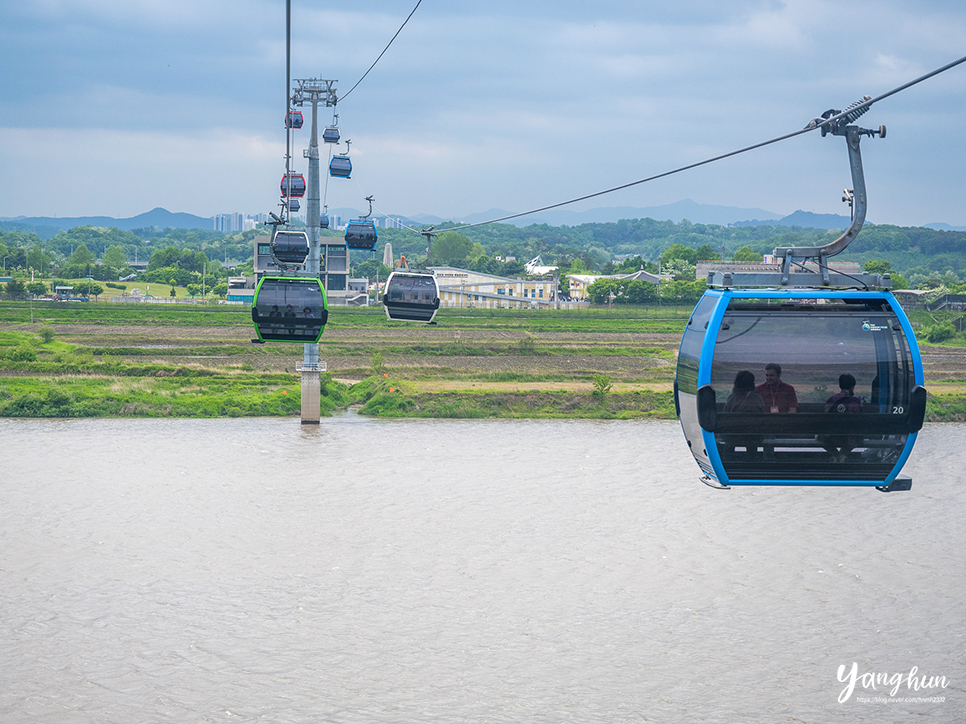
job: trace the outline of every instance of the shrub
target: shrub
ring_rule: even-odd
[[[937,324],[926,328],[925,332],[927,341],[934,344],[940,343],[949,339],[955,335],[955,329],[952,324]]]
[[[593,395],[602,401],[605,396],[610,392],[613,386],[608,375],[600,373],[595,373],[593,376],[593,380],[594,390]]]
[[[372,355],[371,361],[371,365],[373,374],[382,374],[385,370],[385,366],[383,356],[380,352],[377,352]]]
[[[7,357],[13,361],[28,362],[34,362],[37,358],[36,352],[30,347],[26,345],[21,345],[8,353]]]

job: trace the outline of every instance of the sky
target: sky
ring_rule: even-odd
[[[830,2],[825,0],[533,1],[425,0],[367,78],[337,105],[343,138],[352,139],[353,178],[328,180],[326,205],[362,209],[371,193],[378,213],[456,218],[495,209],[516,213],[601,191],[798,130],[823,111],[883,93],[966,55],[966,3],[956,0]],[[134,216],[157,207],[204,216],[233,212],[266,213],[276,209],[285,153],[285,0],[34,0],[0,4],[0,216]],[[887,137],[862,140],[871,222],[966,226],[966,76],[965,64],[874,105],[858,125],[888,128]],[[686,200],[789,214],[796,210],[847,215],[841,189],[851,185],[845,139],[809,133],[737,157],[570,206],[575,212],[602,206],[650,207]],[[292,77],[334,79],[340,99],[362,77],[416,4],[416,0],[292,1]],[[294,169],[305,174],[308,125],[294,134]],[[322,109],[321,123],[331,122],[331,110]]]

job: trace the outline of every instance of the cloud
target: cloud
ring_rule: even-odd
[[[467,2],[423,5],[366,80],[338,106],[344,137],[352,138],[357,180],[329,185],[349,205],[375,190],[386,210],[454,216],[494,207],[519,211],[617,185],[795,130],[826,109],[889,89],[961,55],[966,9],[958,3],[927,0],[913,6],[893,0],[839,4],[824,0],[722,2],[695,0],[660,5],[623,2]],[[274,189],[284,167],[284,11],[266,0],[114,3],[97,0],[43,0],[0,6],[0,162],[7,171],[0,216],[36,214],[136,213],[157,206],[203,214],[274,209]],[[965,66],[877,105],[862,122],[889,125],[889,137],[868,151],[870,193],[891,198],[883,213],[897,223],[966,222],[963,181],[952,169],[966,161],[966,145],[951,131],[966,122]],[[834,139],[808,138],[620,194],[611,203],[649,205],[691,198],[704,203],[763,207],[782,214],[800,208],[840,213],[834,188],[848,183],[845,154]],[[384,0],[349,6],[294,1],[292,76],[338,79],[340,97],[359,79],[412,9]],[[36,173],[43,166],[57,194],[20,193],[16,181]],[[303,171],[307,128],[295,135],[295,162]],[[199,169],[219,169],[208,174],[199,193]],[[131,179],[127,189],[116,189],[115,178]],[[20,153],[25,142],[39,155]]]
[[[0,174],[0,194],[8,208],[24,208],[27,216],[39,201],[59,216],[108,215],[119,217],[132,216],[152,208],[150,199],[160,199],[166,208],[211,217],[211,209],[273,208],[275,200],[285,146],[269,136],[239,134],[228,128],[193,135],[96,129],[5,129],[0,129],[0,167],[20,169],[20,174]],[[256,178],[259,183],[235,185],[233,179]]]

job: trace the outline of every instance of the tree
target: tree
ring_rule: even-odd
[[[117,245],[112,245],[107,248],[102,256],[102,261],[105,266],[109,267],[113,270],[120,270],[125,269],[128,265],[126,253],[123,248]]]
[[[152,254],[148,264],[147,270],[150,271],[167,267],[173,267],[178,266],[181,259],[181,252],[176,246],[169,246],[163,249],[159,249]]]
[[[713,247],[708,244],[704,244],[697,249],[696,254],[696,259],[702,261],[717,261],[720,257]]]
[[[676,281],[662,285],[662,299],[665,304],[672,304],[693,305],[698,301],[707,289],[706,283],[702,280],[693,280],[691,281]]]
[[[182,268],[187,270],[201,273],[209,260],[203,252],[184,249],[181,253],[178,264]]]
[[[217,296],[224,297],[227,295],[228,288],[228,284],[225,282],[221,282],[212,289],[212,293]]]
[[[187,284],[186,290],[189,295],[195,296],[199,296],[202,291],[202,286],[198,284]]]
[[[96,256],[91,252],[90,252],[85,244],[80,244],[69,257],[67,263],[72,266],[81,266],[94,265],[96,261]]]
[[[352,270],[354,276],[361,278],[366,278],[371,280],[375,280],[378,274],[378,278],[384,281],[391,272],[391,269],[386,265],[375,259],[367,259],[367,260],[354,264]]]
[[[473,242],[467,237],[455,231],[447,231],[440,234],[433,242],[429,259],[430,263],[435,263],[443,265],[456,265],[465,261],[473,249]]]
[[[6,294],[13,299],[25,299],[27,295],[27,290],[25,285],[21,280],[14,279],[6,284]]]
[[[653,273],[657,271],[656,265],[652,262],[646,261],[639,255],[632,257],[624,260],[615,266],[614,273],[631,273],[642,269]]]
[[[44,296],[47,292],[47,286],[42,282],[32,282],[26,285],[26,291],[35,296]]]
[[[746,245],[734,253],[733,260],[737,262],[760,262],[763,260],[763,256],[759,253],[755,252]]]
[[[664,265],[661,273],[674,275],[675,281],[694,281],[696,273],[696,266],[684,259],[678,258],[674,258]]]
[[[678,259],[684,260],[693,265],[698,261],[698,255],[696,250],[679,243],[673,243],[662,255],[662,266],[667,264],[673,260]]]
[[[621,290],[619,282],[623,280],[603,278],[595,281],[587,288],[587,295],[591,302],[595,304],[608,304],[611,300],[611,294],[617,299]]]
[[[27,266],[39,272],[44,273],[48,272],[50,267],[50,259],[49,255],[44,253],[42,248],[38,243],[32,247],[27,256]]]
[[[657,292],[656,285],[640,280],[629,280],[626,288],[625,297],[628,304],[644,304],[654,302],[657,298]]]

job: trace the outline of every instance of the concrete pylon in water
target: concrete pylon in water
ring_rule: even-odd
[[[331,107],[336,104],[335,81],[315,79],[295,80],[298,85],[293,100],[299,105],[307,101],[311,103],[312,111],[310,145],[303,155],[308,159],[308,168],[306,224],[309,241],[309,253],[305,266],[305,274],[320,278],[320,185],[318,131],[318,106]],[[325,364],[319,362],[319,344],[305,344],[302,364],[299,369],[301,373],[301,424],[320,424],[320,402],[321,386],[320,373],[325,370]]]

